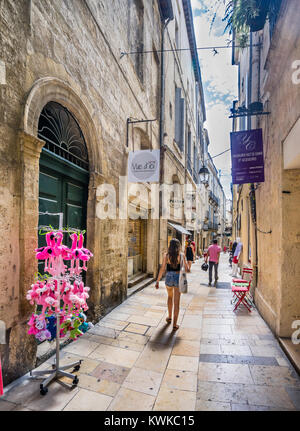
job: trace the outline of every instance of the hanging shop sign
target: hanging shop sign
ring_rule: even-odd
[[[251,130],[234,132],[231,133],[231,148],[232,170],[232,183],[236,184],[253,183],[264,182],[264,165],[263,146],[262,129],[255,129]]]
[[[139,151],[129,152],[128,163],[128,182],[133,183],[155,182],[159,182],[160,154],[160,150],[141,150]]]

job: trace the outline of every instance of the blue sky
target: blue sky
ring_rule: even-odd
[[[204,89],[207,120],[204,126],[208,130],[210,141],[209,151],[212,156],[220,153],[230,147],[230,133],[232,125],[232,120],[228,118],[230,114],[230,110],[233,100],[237,100],[237,67],[231,64],[231,56],[232,52],[230,48],[228,49],[220,49],[215,56],[211,50],[198,50],[203,86]],[[217,0],[191,0],[194,17],[194,24],[197,47],[218,46],[227,45],[230,38],[229,33],[224,31],[226,25],[222,20],[224,13],[224,7],[221,1],[212,29],[211,24]],[[230,151],[214,159],[217,169],[221,169],[221,179],[227,198],[231,197],[230,185],[231,179],[231,166]]]

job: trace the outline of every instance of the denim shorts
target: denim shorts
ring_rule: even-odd
[[[168,286],[173,286],[178,287],[179,285],[179,275],[181,274],[174,272],[176,271],[168,271],[166,274],[165,280],[165,284]]]

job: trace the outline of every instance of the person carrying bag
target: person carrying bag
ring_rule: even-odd
[[[184,255],[181,251],[181,244],[178,239],[173,238],[170,242],[168,250],[164,257],[155,285],[157,290],[159,287],[159,282],[166,270],[165,284],[168,296],[167,302],[168,312],[168,317],[165,319],[168,324],[172,322],[172,313],[173,315],[173,330],[178,330],[177,320],[179,315],[180,299],[181,293],[187,293],[187,284],[186,273],[188,270],[188,266]],[[174,314],[173,311],[173,306],[174,308]]]

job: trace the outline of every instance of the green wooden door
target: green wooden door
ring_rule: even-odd
[[[65,228],[84,230],[86,229],[86,219],[89,175],[87,171],[76,166],[45,149],[43,149],[40,160],[39,191],[39,227],[51,225],[54,229],[58,229],[63,226]],[[39,235],[39,247],[46,245],[45,235]],[[68,234],[64,234],[64,243],[70,247],[71,242]],[[43,262],[39,262],[39,272],[43,274]]]

